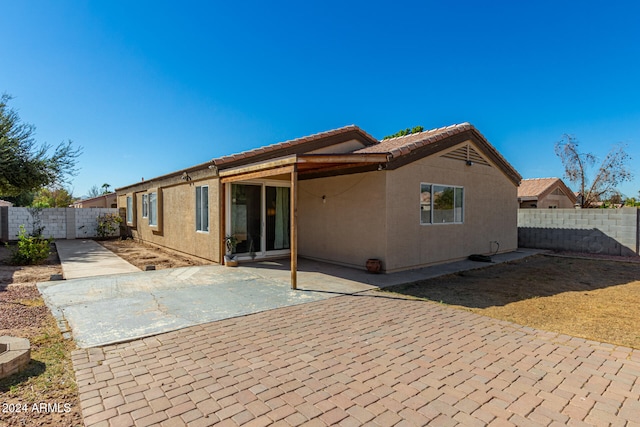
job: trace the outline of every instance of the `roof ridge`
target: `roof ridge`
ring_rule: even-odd
[[[381,141],[386,141],[399,139],[413,136],[425,133],[439,132],[450,128],[467,127],[465,126],[474,127],[468,122],[464,122],[455,124],[424,130],[420,132],[412,133],[408,134],[380,140]]]

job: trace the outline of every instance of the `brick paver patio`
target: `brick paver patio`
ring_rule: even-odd
[[[367,425],[463,425],[467,426],[496,425],[603,425],[640,426],[640,351],[532,329],[432,303],[390,297],[384,293],[370,292],[358,295],[346,296],[205,324],[124,344],[75,351],[73,357],[84,419],[87,426],[210,425],[282,426]]]

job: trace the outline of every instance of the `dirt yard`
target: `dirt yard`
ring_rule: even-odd
[[[113,240],[97,241],[102,245],[130,263],[143,270],[148,266],[153,265],[158,270],[163,269],[210,264],[206,260],[166,250],[147,244],[130,239],[124,240]]]
[[[28,338],[31,344],[31,362],[25,370],[0,381],[0,425],[33,426],[82,426],[81,412],[70,354],[75,347],[73,341],[64,340],[50,312],[44,303],[36,286],[36,282],[49,281],[51,274],[61,274],[60,264],[54,247],[52,255],[42,265],[22,267],[7,265],[6,261],[9,257],[9,250],[0,244],[0,334]]]
[[[425,299],[488,316],[544,330],[640,349],[640,265],[636,257],[632,262],[612,261],[612,257],[592,259],[538,255],[515,262],[506,263],[411,284],[386,289],[386,291]]]

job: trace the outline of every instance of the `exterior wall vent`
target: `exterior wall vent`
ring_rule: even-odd
[[[468,162],[472,162],[474,164],[487,166],[491,166],[489,162],[476,151],[471,145],[468,143],[454,150],[448,152],[442,155],[441,157]]]

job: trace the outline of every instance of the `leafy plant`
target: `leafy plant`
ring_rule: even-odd
[[[118,230],[120,225],[123,221],[121,217],[116,214],[108,213],[103,215],[98,216],[97,221],[97,226],[96,230],[99,237],[104,238],[108,237],[112,237],[115,231]]]
[[[391,135],[388,135],[381,139],[383,139],[384,140],[399,137],[422,132],[424,131],[424,127],[420,126],[414,126],[416,127],[403,129]]]
[[[44,208],[67,207],[73,204],[74,200],[72,193],[61,186],[53,186],[51,187],[46,187],[39,190],[35,195],[32,205],[37,207]]]
[[[54,148],[48,144],[39,145],[34,138],[35,126],[23,122],[15,109],[10,108],[8,104],[12,98],[7,94],[1,94],[0,99],[0,193],[4,195],[15,196],[25,192],[33,192],[43,187],[65,183],[71,177],[77,174],[77,159],[83,151],[79,148],[74,148],[70,141],[61,143]]]
[[[45,239],[40,236],[31,236],[26,231],[24,225],[21,225],[16,246],[10,248],[11,252],[10,263],[16,265],[31,265],[38,264],[45,260],[50,254],[50,246],[53,240],[52,238]]]

